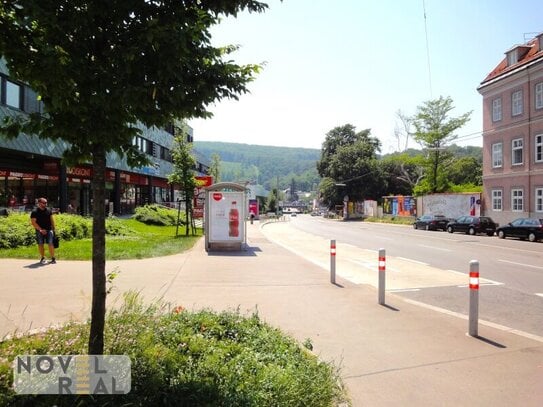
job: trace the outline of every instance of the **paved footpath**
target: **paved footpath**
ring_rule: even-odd
[[[138,290],[148,302],[159,298],[190,309],[211,308],[216,310],[239,309],[244,313],[258,312],[263,319],[301,341],[310,338],[319,357],[338,364],[355,406],[543,406],[543,342],[540,338],[520,335],[500,327],[479,324],[479,339],[467,336],[468,323],[466,319],[417,305],[387,292],[385,307],[377,304],[377,293],[369,273],[372,255],[361,254],[338,242],[338,253],[345,253],[345,259],[338,262],[337,285],[330,284],[327,259],[330,243],[306,234],[301,238],[290,230],[288,224],[274,223],[263,226],[256,222],[248,227],[248,250],[234,253],[205,253],[203,238],[188,253],[153,259],[107,262],[107,271],[119,271],[108,306],[113,305],[123,291]],[[80,319],[89,317],[91,294],[91,262],[63,261],[60,248],[58,264],[41,266],[32,261],[0,259],[0,335],[61,323],[71,318]],[[435,279],[435,270],[419,270],[415,264],[403,264],[400,259],[386,259],[394,269],[401,270],[392,286],[405,286],[404,279],[422,284],[429,279]],[[460,276],[447,276],[454,281]]]

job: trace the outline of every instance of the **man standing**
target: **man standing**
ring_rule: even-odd
[[[45,264],[44,249],[44,243],[47,242],[50,256],[51,256],[50,264],[55,264],[56,262],[54,250],[53,240],[55,229],[55,224],[51,210],[47,206],[47,200],[44,198],[38,198],[38,207],[31,212],[31,221],[32,225],[36,230],[36,238],[41,258],[40,263]]]

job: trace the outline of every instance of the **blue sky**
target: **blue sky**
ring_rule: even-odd
[[[482,146],[482,98],[476,90],[481,81],[502,59],[506,50],[531,38],[543,30],[543,2],[539,0],[295,0],[268,0],[269,9],[263,14],[241,13],[237,19],[226,19],[212,31],[214,45],[238,44],[241,48],[230,56],[238,63],[267,63],[255,81],[249,84],[250,94],[241,95],[239,101],[225,100],[209,107],[214,116],[210,119],[188,121],[194,131],[194,139],[202,141],[217,141],[293,147],[321,148],[327,131],[350,122],[359,130],[370,128],[372,135],[381,140],[383,154],[398,150],[394,129],[398,121],[397,110],[411,116],[423,102],[443,96],[451,96],[455,106],[451,117],[473,110],[471,121],[457,132],[458,144]],[[419,148],[415,142],[410,142],[410,147]]]

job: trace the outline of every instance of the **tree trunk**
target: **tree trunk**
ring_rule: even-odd
[[[188,236],[191,225],[191,198],[187,191],[185,191],[185,198],[186,196],[185,205],[186,216],[185,231],[185,236]]]
[[[104,348],[104,333],[106,306],[106,286],[105,263],[105,184],[106,158],[106,153],[102,145],[96,144],[93,156],[93,170],[92,189],[93,197],[92,212],[93,216],[92,249],[92,287],[93,285],[92,298],[91,323],[88,347],[88,353],[92,355],[99,355],[103,354]]]
[[[433,165],[433,179],[432,192],[435,193],[436,193],[438,188],[437,181],[438,170],[439,162],[439,151],[436,151],[435,153]]]

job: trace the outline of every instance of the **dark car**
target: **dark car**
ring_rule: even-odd
[[[413,224],[414,229],[436,230],[440,230],[445,231],[448,223],[450,219],[442,215],[423,215],[415,220]]]
[[[489,236],[493,236],[498,226],[490,217],[468,216],[462,216],[447,224],[447,230],[449,233],[458,232],[463,232],[472,235],[483,233],[487,234]]]
[[[519,218],[503,226],[498,228],[496,232],[499,238],[516,237],[522,240],[526,239],[532,242],[543,239],[543,219],[533,218]]]

